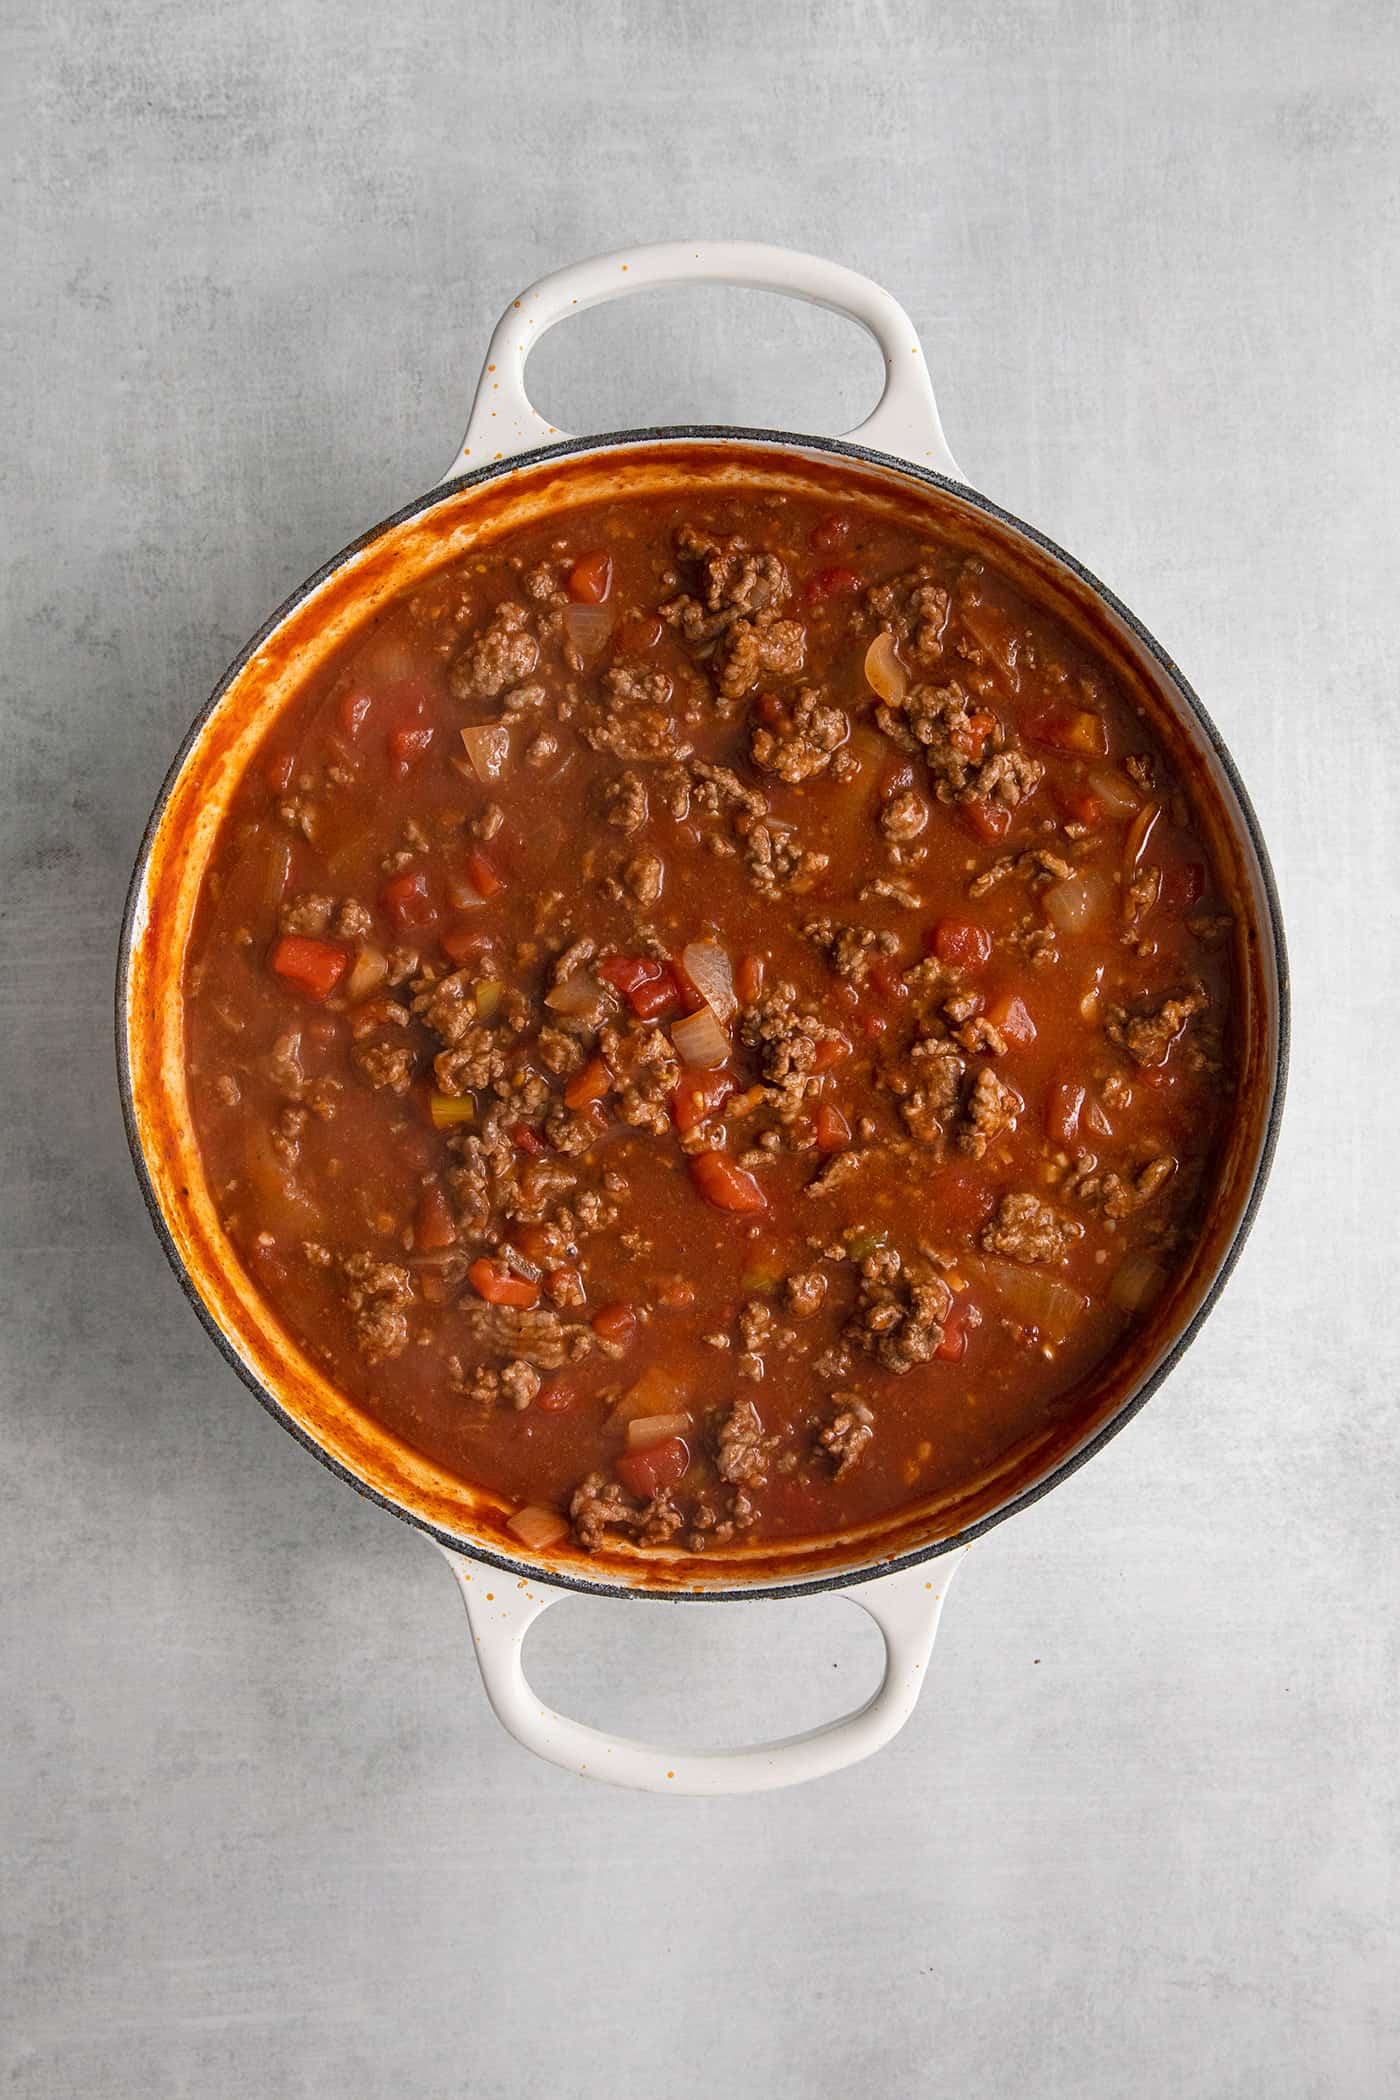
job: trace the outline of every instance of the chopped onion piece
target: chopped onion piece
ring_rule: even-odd
[[[1131,1313],[1142,1310],[1159,1295],[1167,1280],[1167,1273],[1160,1263],[1145,1254],[1128,1255],[1117,1270],[1109,1286],[1109,1297],[1120,1310]]]
[[[486,784],[499,779],[508,767],[511,753],[510,729],[502,722],[464,727],[459,733],[467,755],[479,779]]]
[[[1063,1343],[1089,1302],[1081,1292],[1042,1271],[988,1255],[979,1263],[984,1277],[993,1286],[1006,1310],[1021,1323],[1034,1328],[1052,1342]]]
[[[880,698],[890,704],[897,705],[903,701],[910,684],[908,671],[897,655],[894,639],[888,630],[883,630],[869,645],[864,661],[864,674],[867,682]]]
[[[553,987],[545,996],[545,1004],[554,1012],[572,1016],[586,1016],[596,1011],[604,1002],[605,996],[602,986],[591,970],[585,968],[576,971],[560,984]]]
[[[678,1404],[684,1397],[683,1390],[674,1375],[659,1364],[652,1364],[616,1404],[609,1418],[614,1425],[621,1426],[641,1417],[671,1415],[678,1411]]]
[[[468,911],[481,908],[487,901],[469,880],[453,879],[446,884],[446,893],[448,901],[455,911]]]
[[[613,612],[603,604],[570,603],[563,611],[563,622],[570,641],[582,657],[598,655],[606,646],[612,631],[614,620]]]
[[[629,1451],[643,1450],[672,1438],[688,1436],[692,1427],[692,1418],[688,1412],[672,1412],[645,1416],[629,1418],[626,1431],[626,1446]]]
[[[711,1008],[707,1005],[673,1025],[671,1032],[675,1047],[684,1064],[705,1069],[712,1069],[726,1062],[730,1054],[730,1041]]]
[[[526,1505],[507,1520],[506,1529],[528,1549],[538,1550],[560,1542],[569,1532],[569,1521],[561,1512],[538,1505]]]
[[[1130,870],[1135,867],[1140,859],[1161,812],[1159,804],[1145,804],[1139,811],[1125,843],[1124,854],[1125,864]]]
[[[429,1096],[430,1117],[435,1127],[443,1129],[470,1122],[474,1119],[475,1105],[472,1096],[449,1096],[435,1090]]]
[[[264,901],[269,909],[275,909],[284,898],[292,869],[292,852],[290,840],[274,840],[269,849],[265,872],[264,889]]]
[[[683,951],[681,959],[683,970],[720,1023],[727,1023],[738,1010],[738,1001],[734,993],[733,975],[729,957],[716,941],[706,940],[688,944]]]
[[[1092,870],[1065,878],[1044,893],[1043,902],[1046,915],[1060,932],[1070,934],[1084,933],[1096,918],[1107,911],[1110,900],[1108,885],[1102,873]]]
[[[387,958],[380,948],[367,944],[358,948],[345,982],[345,990],[348,1001],[353,1004],[369,996],[385,982],[388,972]]]
[[[499,1013],[504,986],[500,980],[486,979],[476,982],[473,989],[478,1018],[485,1023],[493,1021]]]
[[[1087,786],[1112,816],[1131,817],[1140,808],[1141,798],[1121,771],[1112,767],[1093,767],[1087,774]]]

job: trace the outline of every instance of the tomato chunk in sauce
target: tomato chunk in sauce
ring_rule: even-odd
[[[582,507],[477,549],[387,607],[296,698],[242,781],[207,872],[187,968],[187,1059],[200,1144],[228,1237],[274,1314],[359,1407],[436,1461],[502,1498],[526,1541],[713,1554],[751,1542],[810,1540],[964,1488],[1084,1409],[1190,1253],[1209,1204],[1236,1082],[1232,912],[1190,789],[1142,712],[1088,645],[985,558],[861,505],[727,489]]]

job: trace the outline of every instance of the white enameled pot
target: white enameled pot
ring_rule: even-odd
[[[279,609],[227,672],[174,760],[142,843],[124,918],[118,985],[118,1063],[132,1154],[157,1231],[188,1297],[240,1377],[292,1433],[345,1480],[423,1530],[443,1549],[461,1589],[488,1697],[501,1722],[530,1750],[564,1769],[626,1787],[673,1794],[736,1794],[834,1773],[879,1749],[907,1720],[919,1695],[949,1580],[970,1540],[1063,1480],[1141,1407],[1195,1333],[1233,1264],[1262,1191],[1281,1108],[1286,1057],[1287,981],[1282,929],[1266,852],[1229,752],[1173,663],[1125,608],[1069,556],[967,487],[947,448],[920,345],[900,304],[868,278],[820,259],[754,243],[662,243],[593,259],[545,277],[509,305],[493,335],[461,448],[442,484],[340,553]],[[1088,1416],[1046,1432],[950,1500],[921,1503],[885,1521],[795,1548],[743,1545],[704,1560],[621,1545],[601,1558],[570,1551],[536,1561],[504,1532],[502,1507],[397,1441],[339,1394],[268,1313],[225,1239],[195,1143],[183,1063],[182,964],[195,900],[229,797],[268,728],[310,672],[408,584],[517,523],[611,495],[738,484],[772,490],[826,488],[838,499],[935,524],[1022,573],[1095,641],[1193,776],[1214,847],[1241,897],[1242,1103],[1210,1225],[1189,1269],[1171,1288]],[[695,1750],[630,1741],[583,1725],[543,1705],[523,1675],[522,1644],[539,1613],[574,1591],[679,1604],[796,1595],[842,1589],[874,1619],[886,1645],[882,1684],[861,1708],[806,1734],[737,1750]],[[775,291],[827,307],[864,325],[884,356],[885,388],[870,418],[841,440],[715,427],[674,427],[571,440],[539,418],[524,389],[527,356],[546,329],[589,306],[647,289],[704,281]]]

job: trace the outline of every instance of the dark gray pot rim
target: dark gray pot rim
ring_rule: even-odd
[[[136,1173],[157,1237],[188,1301],[226,1362],[264,1408],[332,1473],[361,1495],[444,1546],[507,1575],[585,1594],[662,1602],[722,1602],[793,1598],[842,1589],[918,1566],[960,1549],[1049,1494],[1087,1463],[1138,1414],[1178,1363],[1215,1306],[1255,1221],[1276,1150],[1287,1080],[1290,1033],[1290,979],[1281,909],[1272,867],[1256,813],[1232,755],[1199,697],[1157,639],[1104,583],[1046,535],[967,485],[926,468],[847,440],[742,426],[674,425],[621,431],[546,445],[499,460],[443,482],[354,539],[291,593],[232,661],[191,726],[165,776],[141,841],[122,917],[116,977],[116,1054],[123,1119]],[[125,1021],[135,913],[153,841],[175,782],[231,682],[297,606],[336,571],[385,533],[458,492],[546,462],[597,451],[710,440],[804,449],[872,465],[941,490],[1022,536],[1062,566],[1114,613],[1170,682],[1215,754],[1232,790],[1260,871],[1278,989],[1277,1045],[1267,1117],[1249,1193],[1214,1277],[1197,1309],[1158,1364],[1086,1443],[999,1509],[954,1535],[890,1559],[784,1583],[697,1590],[638,1588],[616,1581],[598,1581],[512,1559],[430,1523],[358,1478],[322,1447],[253,1374],[200,1297],[166,1225],[137,1133]]]

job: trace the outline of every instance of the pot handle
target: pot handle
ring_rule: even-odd
[[[835,311],[862,325],[878,344],[885,362],[885,386],[875,410],[846,438],[963,481],[947,445],[919,340],[905,311],[891,294],[866,276],[828,260],[764,243],[732,242],[666,242],[632,248],[578,262],[539,279],[509,305],[493,333],[461,448],[445,480],[569,436],[539,416],[525,392],[524,371],[531,349],[550,326],[586,308],[648,289],[708,282],[773,291]]]
[[[669,1749],[592,1728],[543,1705],[523,1673],[522,1648],[528,1629],[541,1614],[571,1592],[545,1583],[499,1574],[443,1546],[460,1587],[488,1699],[499,1721],[527,1750],[566,1771],[628,1789],[674,1795],[710,1796],[764,1791],[828,1775],[864,1759],[887,1743],[907,1721],[917,1701],[948,1586],[962,1554],[875,1579],[843,1592],[875,1621],[885,1643],[885,1666],[880,1687],[863,1706],[814,1730],[753,1746],[726,1750]]]

